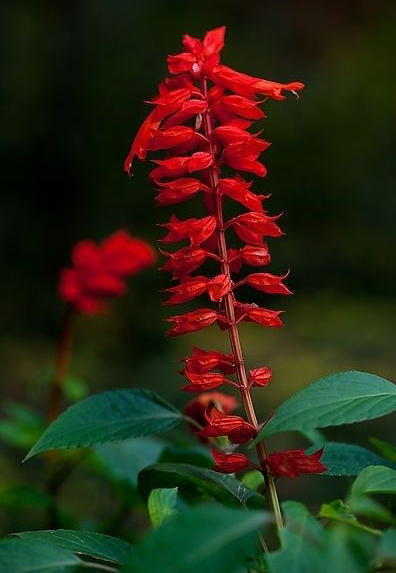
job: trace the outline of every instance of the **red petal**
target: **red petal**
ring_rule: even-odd
[[[265,326],[274,327],[280,327],[284,325],[278,315],[283,311],[274,311],[263,308],[257,307],[255,308],[250,308],[247,312],[247,318],[245,318],[245,321],[252,321]]]
[[[220,274],[214,278],[209,281],[207,285],[207,289],[209,297],[212,301],[217,301],[221,299],[224,295],[231,291],[232,284],[230,277],[224,274]]]
[[[181,315],[174,316],[166,319],[169,322],[174,322],[175,324],[173,328],[166,334],[169,336],[176,336],[200,330],[214,323],[219,318],[219,314],[211,309],[204,308]]]
[[[229,382],[222,374],[216,373],[195,374],[186,370],[185,374],[191,383],[184,386],[183,390],[188,391],[195,391],[199,392],[216,388],[221,385]]]
[[[281,282],[288,274],[282,276],[278,276],[267,273],[254,273],[249,275],[245,278],[243,282],[248,285],[260,291],[270,294],[283,294],[287,295],[293,293]]]
[[[239,453],[226,454],[212,449],[212,455],[216,464],[213,468],[213,470],[222,473],[232,473],[240,471],[248,467],[250,463],[247,457],[243,454]]]
[[[232,354],[227,354],[217,351],[205,351],[194,346],[191,357],[184,359],[187,371],[197,374],[203,374],[211,371],[215,369],[218,369],[225,374],[231,374],[235,372],[234,358]]]
[[[192,278],[189,278],[185,280],[178,285],[177,286],[166,289],[166,292],[174,293],[166,302],[167,305],[172,304],[182,304],[191,300],[202,294],[206,291],[207,285],[207,279],[204,277],[196,277]]]
[[[265,367],[260,367],[253,369],[249,371],[248,379],[249,385],[257,386],[260,387],[264,387],[271,381],[272,377],[272,372],[270,368],[263,366]]]

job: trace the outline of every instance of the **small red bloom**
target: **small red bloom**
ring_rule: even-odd
[[[215,471],[222,473],[234,473],[245,469],[251,465],[248,458],[243,454],[237,453],[226,454],[212,449],[212,455],[216,464],[212,469]]]
[[[255,322],[262,325],[270,327],[280,327],[284,325],[278,315],[283,311],[275,311],[254,306],[256,307],[248,309],[244,321],[250,321]]]
[[[164,183],[158,183],[162,188],[156,198],[158,205],[164,205],[182,202],[190,198],[200,190],[209,191],[209,189],[200,180],[193,178],[189,178],[187,177]]]
[[[166,289],[166,293],[167,292],[173,293],[171,297],[167,300],[165,304],[181,304],[189,301],[204,293],[207,289],[208,279],[205,277],[189,277],[184,279],[181,283],[173,287]]]
[[[192,352],[192,356],[184,359],[186,366],[186,370],[192,373],[199,374],[203,374],[216,369],[225,374],[233,374],[235,371],[235,366],[233,354],[228,354],[218,351],[205,351],[198,348],[194,347]]]
[[[173,214],[170,220],[170,222],[162,225],[170,231],[161,241],[164,243],[178,242],[188,238],[190,239],[191,246],[196,246],[201,244],[207,240],[212,235],[216,228],[217,223],[216,218],[212,216],[208,216],[201,219],[190,219],[183,221],[179,221]]]
[[[190,156],[174,157],[164,160],[153,160],[153,162],[158,164],[159,166],[150,173],[150,179],[155,182],[157,182],[164,178],[177,178],[189,173],[206,169],[211,165],[213,160],[211,154],[204,152],[197,152]]]
[[[252,425],[247,422],[240,416],[226,416],[214,406],[210,406],[205,410],[205,415],[208,425],[196,435],[203,437],[212,437],[227,436],[231,442],[239,444],[246,443],[257,435],[257,429]]]
[[[265,266],[269,264],[271,260],[267,244],[261,244],[263,245],[256,246],[246,245],[240,250],[240,254],[243,262],[251,266]]]
[[[202,99],[192,99],[183,103],[181,107],[177,112],[165,119],[162,125],[165,129],[166,128],[174,126],[179,125],[204,112],[205,112],[208,106],[206,101]]]
[[[266,117],[265,114],[258,106],[261,102],[248,99],[238,95],[227,95],[221,98],[221,103],[232,112],[237,114],[245,118],[254,120],[258,120]]]
[[[175,148],[176,146],[192,142],[192,148],[206,140],[203,136],[195,131],[193,128],[185,126],[176,126],[161,130],[155,131],[154,136],[150,144],[149,149],[153,151]]]
[[[254,273],[247,276],[242,282],[260,291],[271,294],[283,294],[288,295],[293,293],[284,285],[282,281],[288,274],[281,276],[272,275],[268,273]]]
[[[209,296],[210,300],[215,301],[219,300],[226,294],[231,291],[232,285],[231,280],[229,276],[224,274],[221,274],[208,281],[207,285],[207,289]]]
[[[119,296],[125,292],[126,286],[123,279],[129,275],[133,275],[151,265],[155,261],[154,251],[147,243],[138,239],[134,239],[125,231],[119,231],[105,240],[98,247],[93,241],[82,241],[76,244],[72,253],[73,268],[61,269],[59,285],[59,294],[67,302],[71,304],[78,310],[85,313],[93,313],[102,312],[105,308],[103,299],[113,296]]]
[[[221,193],[240,203],[249,209],[259,212],[263,210],[262,205],[262,200],[266,197],[263,195],[257,195],[250,191],[251,182],[247,182],[240,176],[239,175],[229,178],[220,179],[219,186]]]
[[[186,370],[185,375],[188,379],[191,382],[182,388],[186,391],[198,392],[210,390],[218,387],[223,384],[229,384],[234,385],[233,382],[226,379],[223,374],[210,372],[202,374],[196,374]]]
[[[174,253],[161,252],[171,258],[161,267],[161,270],[173,272],[173,278],[175,279],[180,278],[192,272],[200,267],[207,258],[208,252],[201,247],[185,247]]]
[[[269,367],[263,366],[250,370],[248,376],[248,382],[249,386],[265,387],[272,379],[272,372]]]
[[[226,415],[229,414],[237,408],[238,404],[236,397],[219,392],[206,392],[201,394],[186,404],[184,408],[185,414],[193,419],[202,426],[208,425],[205,416],[206,408],[211,405],[215,406]]]
[[[261,245],[263,241],[263,236],[268,236],[277,237],[283,234],[280,228],[273,222],[280,217],[270,217],[266,214],[262,212],[248,212],[238,216],[228,222],[227,226],[233,226],[234,230],[240,239],[249,244],[256,245]]]
[[[181,315],[170,317],[166,320],[169,322],[174,322],[175,326],[166,334],[169,336],[176,336],[200,330],[212,324],[217,320],[224,318],[216,312],[211,309],[203,308]]]
[[[275,476],[281,476],[294,478],[299,476],[302,473],[323,473],[327,469],[320,461],[324,448],[322,448],[309,455],[304,453],[303,449],[290,450],[279,453],[273,453],[268,455],[266,461],[272,474]]]

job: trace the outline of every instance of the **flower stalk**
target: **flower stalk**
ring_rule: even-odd
[[[177,284],[166,290],[171,294],[165,305],[182,304],[204,295],[217,305],[216,309],[207,306],[166,319],[173,324],[167,336],[184,335],[217,324],[221,330],[228,330],[232,354],[194,348],[191,357],[184,359],[185,367],[182,373],[189,380],[183,391],[203,393],[186,405],[186,413],[203,427],[195,434],[204,442],[218,438],[227,438],[225,451],[213,450],[216,472],[232,473],[258,466],[244,454],[234,452],[235,445],[245,445],[257,436],[260,428],[250,391],[251,386],[266,387],[272,378],[271,369],[264,365],[246,372],[238,328],[240,321],[253,322],[268,327],[282,327],[280,312],[236,300],[235,291],[243,284],[266,294],[292,295],[283,281],[288,273],[281,276],[260,272],[248,274],[245,278],[234,281],[233,274],[239,274],[242,264],[254,267],[267,266],[271,260],[265,238],[284,235],[276,222],[280,216],[269,216],[261,204],[268,196],[255,194],[240,173],[247,172],[263,178],[268,171],[258,158],[270,144],[248,130],[254,121],[266,117],[259,105],[268,98],[283,100],[287,91],[295,93],[305,87],[299,82],[284,84],[253,77],[236,71],[220,63],[220,52],[224,45],[225,27],[207,32],[203,40],[183,35],[183,53],[168,57],[168,68],[171,76],[160,83],[158,96],[151,101],[153,108],[136,135],[124,165],[125,170],[130,174],[134,157],[144,160],[149,151],[167,150],[165,159],[153,159],[156,166],[148,176],[160,192],[156,198],[158,205],[178,204],[201,193],[207,214],[200,219],[192,218],[183,221],[172,215],[169,222],[162,225],[168,232],[161,242],[167,244],[189,240],[189,245],[172,252],[162,251],[168,259],[162,269],[172,273]],[[262,441],[256,445],[259,467],[265,479],[268,497],[278,532],[284,527],[274,479],[279,476],[296,477],[301,473],[316,473],[325,470],[319,460],[321,451],[308,455],[299,450],[268,454]],[[221,386],[236,387],[239,391],[246,418],[231,414],[237,405],[233,396],[217,392],[206,392]],[[224,221],[223,203],[226,198],[238,204],[242,212],[228,221]],[[221,272],[212,278],[197,272],[208,259],[219,262]],[[244,246],[231,249],[225,240],[231,229]],[[231,176],[222,174],[222,166],[237,172]],[[229,375],[236,375],[237,383],[229,379]],[[257,95],[266,99],[257,100]]]
[[[235,318],[234,303],[234,297],[231,291],[224,295],[225,312],[229,326],[228,330],[230,343],[235,360],[236,374],[244,410],[249,423],[258,428],[258,422],[252,398],[250,392],[238,328]],[[219,179],[218,174],[214,166],[216,162],[216,152],[212,137],[213,127],[208,103],[208,108],[203,114],[204,134],[209,143],[208,149],[213,158],[213,165],[209,168],[211,189],[214,197],[214,212],[217,219],[217,241],[222,273],[231,280],[231,276],[224,226],[222,200],[219,188]],[[267,489],[267,493],[277,528],[279,533],[283,528],[283,521],[277,492],[274,480],[266,464],[267,452],[263,441],[256,444],[256,451]],[[202,94],[207,100],[208,96],[207,79],[201,79]]]

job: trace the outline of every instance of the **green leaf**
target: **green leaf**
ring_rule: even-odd
[[[377,551],[377,558],[379,562],[378,567],[384,563],[392,564],[396,564],[396,529],[390,528],[384,532]]]
[[[257,491],[259,487],[263,485],[264,483],[264,479],[263,475],[260,471],[256,470],[251,470],[244,474],[242,478],[241,477],[241,481],[245,486],[254,491]]]
[[[64,570],[60,568],[78,565],[82,562],[72,551],[62,548],[51,543],[45,543],[39,544],[35,541],[10,538],[0,541],[0,571],[3,573],[43,573],[47,571]]]
[[[234,477],[207,469],[186,464],[182,464],[160,463],[149,467],[140,472],[138,480],[138,488],[143,497],[147,498],[151,490],[157,487],[179,487],[179,491],[183,494],[188,497],[205,494],[208,497],[213,498],[227,505],[238,505],[239,503],[253,507],[264,507],[264,497],[251,490]]]
[[[318,517],[340,522],[361,529],[375,535],[381,536],[381,531],[369,527],[359,522],[356,517],[351,511],[348,505],[347,505],[341,500],[336,500],[328,504],[322,504]]]
[[[267,560],[269,573],[312,573],[316,571],[321,571],[323,563],[320,554],[324,540],[325,532],[321,526],[307,510],[304,505],[294,501],[286,501],[282,505],[286,520],[286,527],[281,533],[282,548],[267,555]]]
[[[124,540],[99,533],[82,531],[66,530],[49,530],[25,532],[14,534],[15,536],[40,546],[50,543],[62,548],[67,549],[75,553],[90,556],[105,561],[117,563],[124,563],[129,556],[132,550],[132,546]]]
[[[164,488],[154,489],[150,492],[147,503],[148,511],[152,525],[155,528],[159,527],[164,521],[178,514],[175,508],[177,500],[177,495],[178,487],[174,488]]]
[[[322,555],[322,565],[318,571],[325,573],[345,573],[368,573],[372,570],[370,563],[373,546],[374,537],[365,532],[352,529],[342,524],[330,528],[328,532],[324,551]]]
[[[382,465],[391,467],[396,469],[396,466],[375,453],[363,447],[351,444],[332,442],[327,442],[324,446],[324,452],[321,458],[321,462],[326,466],[327,470],[323,475],[338,476],[343,476],[358,475],[362,469],[371,465]],[[317,449],[317,446],[308,448],[307,453],[311,453]]]
[[[146,573],[150,572],[171,573],[234,573],[239,573],[249,557],[255,553],[257,542],[256,532],[272,519],[264,512],[238,510],[216,506],[200,506],[189,510],[170,520],[147,536],[143,542],[136,548],[130,560],[123,569],[123,573]]]
[[[396,447],[389,443],[379,439],[375,438],[370,438],[369,440],[370,442],[384,458],[393,462],[396,462]]]
[[[348,498],[348,504],[354,514],[363,516],[387,524],[396,525],[396,519],[388,509],[383,506],[373,498],[366,495],[356,495]]]
[[[94,447],[94,451],[98,459],[105,464],[106,468],[111,475],[115,477],[127,481],[136,488],[137,482],[137,478],[140,471],[158,460],[166,444],[158,439],[154,438],[138,438],[102,444],[99,444]]]
[[[389,413],[396,410],[396,385],[384,379],[372,374],[354,371],[340,373],[326,377],[308,386],[287,400],[276,410],[275,414],[262,430],[255,442],[259,441],[263,438],[277,432],[295,430],[302,431],[330,426],[334,426],[372,419]]]
[[[153,392],[141,389],[124,389],[104,392],[89,397],[71,406],[51,424],[26,456],[25,461],[36,454],[47,450],[89,446],[96,444],[135,437],[141,437],[166,431],[172,428],[180,422],[183,414]]]
[[[396,493],[396,471],[387,467],[381,466],[370,466],[361,471],[354,483],[352,487],[352,496],[357,496],[363,494],[392,493]]]

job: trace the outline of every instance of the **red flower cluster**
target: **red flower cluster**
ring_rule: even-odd
[[[78,311],[91,314],[101,312],[105,309],[104,299],[123,294],[126,288],[124,279],[128,276],[133,275],[154,263],[155,258],[154,251],[148,243],[139,239],[132,238],[127,231],[120,230],[97,245],[93,241],[85,240],[77,243],[74,247],[72,253],[72,267],[62,269],[60,273],[59,287],[59,293],[62,299],[75,307]]]
[[[305,86],[298,82],[283,84],[246,75],[220,64],[220,52],[224,45],[225,27],[208,31],[202,41],[185,34],[182,53],[168,57],[168,68],[171,75],[160,83],[159,94],[149,103],[154,107],[136,135],[123,167],[130,174],[134,158],[145,159],[148,151],[167,150],[166,158],[153,160],[156,165],[149,177],[158,189],[157,201],[159,205],[177,204],[200,194],[207,212],[203,217],[180,220],[174,215],[163,226],[168,231],[161,242],[167,245],[187,241],[179,250],[162,253],[169,258],[161,269],[171,272],[176,284],[166,290],[170,295],[165,304],[171,305],[185,303],[203,295],[216,304],[216,308],[206,307],[169,317],[172,326],[167,335],[175,336],[198,331],[213,324],[229,332],[233,354],[195,348],[191,357],[186,358],[183,373],[187,380],[184,390],[190,392],[206,392],[187,405],[186,411],[202,428],[196,435],[205,440],[225,436],[234,444],[244,444],[256,436],[259,428],[249,394],[250,386],[265,387],[273,375],[267,366],[258,367],[246,373],[241,355],[237,325],[240,321],[251,322],[270,327],[282,327],[280,312],[236,301],[235,290],[245,285],[267,294],[292,294],[283,281],[289,273],[279,276],[264,272],[255,272],[234,283],[231,273],[239,273],[243,264],[260,269],[271,262],[265,237],[278,237],[283,234],[277,223],[279,216],[271,216],[263,209],[263,203],[269,196],[252,192],[251,184],[240,173],[252,173],[263,178],[267,171],[258,158],[271,144],[248,130],[254,121],[266,117],[259,105],[268,98],[283,100],[287,91],[296,93]],[[269,455],[262,470],[277,475],[292,475],[306,471],[321,471],[319,462],[309,465],[304,454],[297,459],[295,451]],[[247,467],[250,463],[245,455],[215,453],[216,469],[226,473]],[[207,392],[225,384],[240,389],[248,420],[230,413],[236,404],[224,394]],[[225,223],[223,216],[223,201],[227,197],[241,206],[242,212]],[[208,259],[216,260],[220,267],[217,275],[208,277],[199,270]],[[240,248],[227,248],[226,237],[231,230],[241,242]],[[228,377],[236,374],[237,383]],[[238,171],[235,175],[229,173],[230,169]],[[227,168],[227,174],[222,173],[223,166]],[[266,98],[260,101],[257,96]]]

